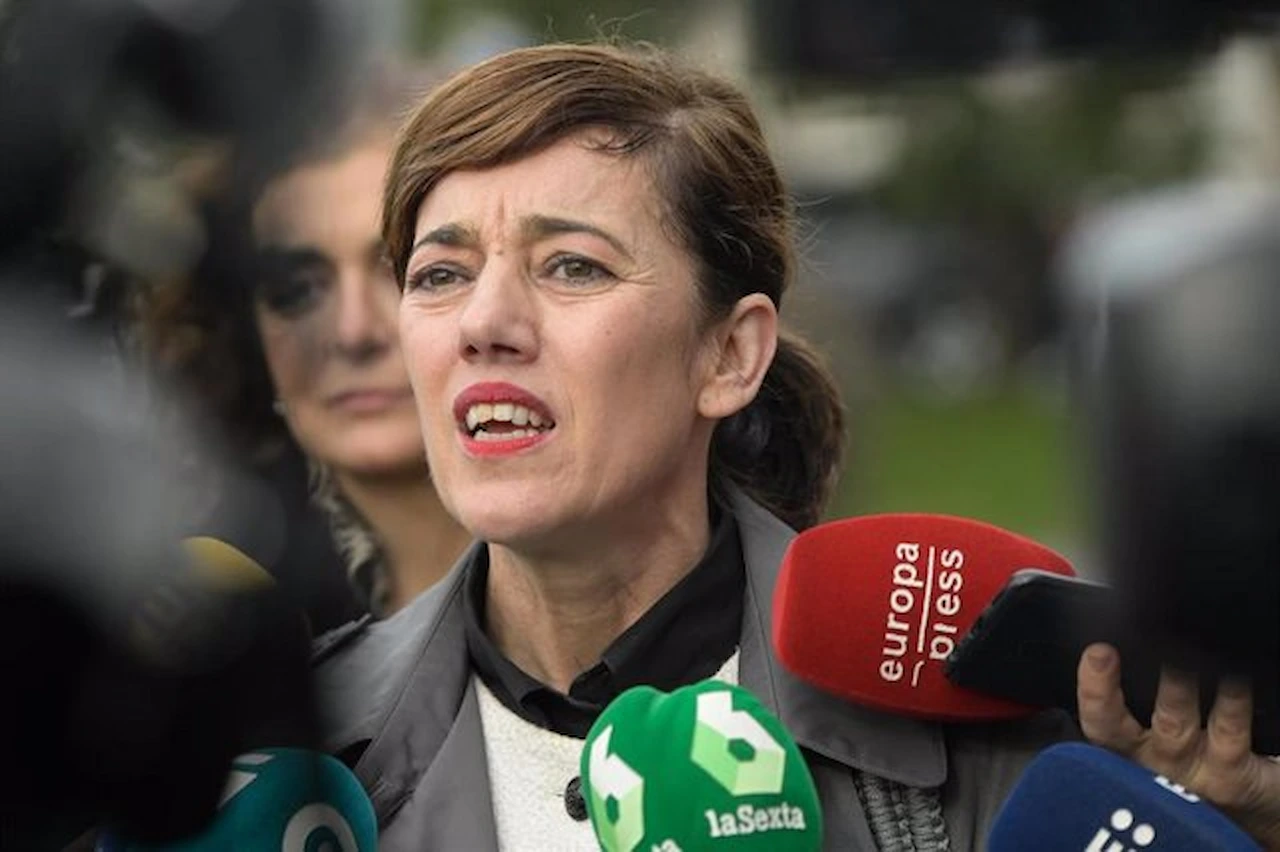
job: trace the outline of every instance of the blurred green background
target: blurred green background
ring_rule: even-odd
[[[1011,388],[990,396],[960,400],[940,405],[891,390],[855,413],[851,426],[852,454],[842,489],[831,509],[833,516],[885,511],[943,512],[979,518],[1025,533],[1046,543],[1072,548],[1085,530],[1084,484],[1075,434],[1061,405],[1030,390]]]

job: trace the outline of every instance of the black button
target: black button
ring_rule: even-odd
[[[581,791],[581,778],[575,776],[567,784],[564,796],[566,811],[573,820],[580,822],[587,820],[588,816],[585,800]]]

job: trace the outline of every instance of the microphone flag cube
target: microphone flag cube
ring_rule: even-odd
[[[770,850],[774,852],[810,852],[822,846],[821,812],[814,783],[799,748],[780,723],[749,691],[726,683],[708,680],[667,693],[645,686],[631,688],[615,699],[600,716],[585,739],[581,760],[583,792],[591,822],[602,849],[608,852],[695,852],[699,850]]]

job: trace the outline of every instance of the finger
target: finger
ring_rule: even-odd
[[[1229,770],[1248,762],[1252,755],[1251,731],[1253,716],[1253,704],[1251,688],[1247,681],[1234,678],[1222,678],[1207,724],[1207,742],[1204,759],[1207,767]]]
[[[1143,741],[1144,729],[1128,711],[1120,684],[1120,664],[1118,652],[1110,646],[1098,643],[1085,648],[1077,672],[1077,698],[1081,728],[1087,738],[1094,743],[1127,755],[1135,752]]]
[[[1198,680],[1196,675],[1165,667],[1161,673],[1151,720],[1151,730],[1148,742],[1151,757],[1157,764],[1154,768],[1164,771],[1175,771],[1188,761],[1195,759],[1201,736],[1201,718]]]

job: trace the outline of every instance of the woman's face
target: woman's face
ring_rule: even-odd
[[[266,267],[257,289],[255,313],[267,365],[290,429],[303,450],[341,472],[357,475],[382,475],[422,467],[422,442],[399,344],[396,318],[399,296],[396,282],[383,256],[379,230],[381,187],[390,147],[380,139],[335,159],[299,168],[271,184],[254,211],[254,233]]]
[[[647,513],[705,498],[707,447],[712,426],[701,397],[713,367],[697,321],[694,261],[662,227],[663,207],[642,164],[588,149],[581,137],[567,139],[521,161],[486,170],[451,172],[430,193],[419,210],[400,311],[401,335],[434,480],[450,511],[478,538],[505,544],[534,543],[567,531],[579,536],[644,521]]]

